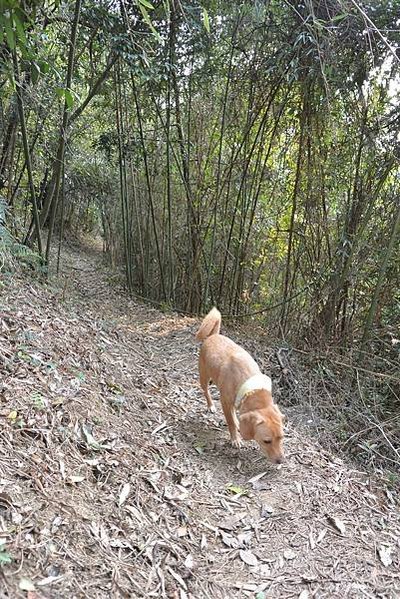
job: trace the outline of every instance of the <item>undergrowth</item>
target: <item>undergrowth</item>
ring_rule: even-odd
[[[4,198],[0,197],[0,272],[4,274],[14,272],[19,268],[24,266],[38,271],[44,270],[43,262],[39,254],[27,246],[16,240],[7,226],[8,207]]]
[[[368,369],[360,366],[349,355],[344,366],[334,353],[323,357],[310,353],[303,353],[302,359],[294,358],[291,364],[296,377],[303,382],[299,385],[301,389],[296,398],[299,403],[307,404],[314,416],[317,430],[322,442],[329,442],[329,437],[335,449],[351,455],[353,459],[372,470],[379,471],[389,484],[398,484],[400,472],[400,449],[398,443],[400,437],[399,386],[395,369],[398,364],[396,356],[392,357],[390,374],[382,373],[378,358],[370,361]]]

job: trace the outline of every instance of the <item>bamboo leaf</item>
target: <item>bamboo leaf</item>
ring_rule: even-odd
[[[337,15],[331,19],[332,22],[336,22],[344,19],[349,16],[348,15],[347,13],[345,13]]]
[[[15,41],[15,37],[10,18],[5,18],[4,21],[4,27],[5,27],[7,43],[10,49],[13,50],[15,49],[16,45]]]
[[[210,33],[210,22],[208,12],[204,6],[202,10],[203,22],[204,26],[207,32]]]
[[[147,0],[137,0],[137,2],[143,6],[152,10],[154,10],[154,6]]]
[[[13,13],[13,23],[14,23],[18,38],[25,45],[27,45],[27,40],[23,24],[19,18],[16,13]]]
[[[145,8],[142,4],[139,4],[139,7],[142,14],[143,19],[147,24],[159,42],[160,40],[161,42],[161,37],[154,27],[148,14],[146,9]]]

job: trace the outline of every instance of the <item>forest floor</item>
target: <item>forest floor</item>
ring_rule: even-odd
[[[0,300],[0,598],[68,598],[151,597],[176,599],[289,598],[400,598],[400,521],[398,491],[348,459],[329,450],[308,424],[309,415],[301,405],[292,406],[280,382],[274,352],[245,337],[236,338],[253,353],[266,372],[272,375],[281,407],[286,414],[286,462],[280,467],[269,464],[251,442],[239,451],[231,448],[219,403],[216,414],[208,414],[197,381],[198,346],[193,339],[199,320],[163,314],[128,298],[102,263],[101,250],[71,246],[64,251],[62,279],[47,286],[21,275],[1,281]]]

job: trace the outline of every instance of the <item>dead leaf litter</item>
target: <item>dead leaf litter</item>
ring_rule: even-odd
[[[21,597],[52,598],[164,597],[173,599],[282,598],[400,597],[400,523],[397,492],[386,490],[379,480],[328,453],[301,424],[301,409],[287,406],[286,445],[287,459],[281,470],[267,463],[251,443],[239,452],[230,447],[221,410],[208,415],[197,381],[197,347],[193,335],[199,321],[186,317],[166,315],[128,299],[122,289],[108,283],[108,273],[95,249],[70,246],[64,250],[63,284],[48,286],[15,276],[2,282],[0,302],[0,599]]]

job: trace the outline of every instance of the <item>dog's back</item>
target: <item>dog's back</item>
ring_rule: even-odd
[[[260,372],[257,364],[246,350],[227,337],[220,334],[221,318],[220,312],[214,307],[205,317],[196,335],[196,339],[202,342],[199,358],[200,372],[201,370],[203,380],[212,380],[217,386],[222,394],[228,395],[233,398],[237,390],[244,380],[249,377]]]

